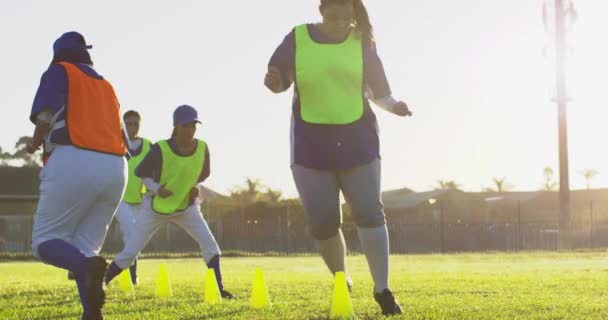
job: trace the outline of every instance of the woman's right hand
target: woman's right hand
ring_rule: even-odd
[[[169,197],[174,194],[169,190],[165,188],[165,185],[161,185],[158,190],[157,195],[161,198],[167,198]]]
[[[409,109],[408,105],[405,102],[401,101],[394,105],[393,107],[394,113],[400,116],[405,117],[411,117],[413,114]]]
[[[265,86],[273,92],[275,93],[279,93],[283,91],[283,82],[284,84],[280,70],[276,67],[272,66],[269,66],[268,71],[265,76],[264,82]]]

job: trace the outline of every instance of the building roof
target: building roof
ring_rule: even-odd
[[[383,192],[382,196],[383,204],[386,209],[402,209],[413,208],[423,203],[428,202],[432,199],[435,199],[447,192],[443,190],[437,190],[417,193],[412,191],[408,189],[400,189],[391,191]]]

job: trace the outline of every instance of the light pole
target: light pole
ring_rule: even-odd
[[[559,148],[559,163],[560,185],[559,200],[560,198],[560,226],[563,232],[569,224],[571,217],[571,212],[569,178],[568,144],[567,123],[567,106],[569,99],[567,95],[566,70],[566,63],[568,50],[566,37],[567,31],[567,21],[573,22],[576,18],[576,12],[571,0],[554,0],[555,12],[555,17],[554,21],[550,21],[548,13],[548,4],[545,2],[543,13],[544,22],[547,30],[551,30],[550,26],[554,27],[556,78],[556,95],[554,100],[558,107],[558,126]]]

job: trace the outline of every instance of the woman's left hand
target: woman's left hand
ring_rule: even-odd
[[[36,147],[32,144],[28,144],[26,148],[26,150],[29,154],[33,154],[37,151],[40,150],[40,146]]]
[[[400,101],[393,107],[394,113],[400,116],[405,117],[410,116],[410,118],[413,114],[409,109],[407,104],[405,102],[401,101]]]

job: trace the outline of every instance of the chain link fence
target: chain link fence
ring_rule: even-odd
[[[464,222],[460,219],[448,219],[441,216],[437,219],[427,222],[408,221],[407,217],[387,213],[387,225],[390,236],[391,252],[400,254],[415,253],[439,253],[462,252],[551,250],[574,249],[602,249],[608,247],[608,220],[593,220],[592,211],[587,215],[587,219],[574,220],[567,226],[561,226],[555,221],[522,221],[520,207],[513,221],[475,222]],[[316,252],[315,243],[308,234],[301,206],[282,206],[250,211],[245,208],[226,208],[209,206],[204,209],[206,220],[224,252],[228,254],[263,254],[294,255]],[[31,249],[31,232],[34,217],[19,215],[0,216],[0,253],[28,255]],[[174,254],[197,253],[199,249],[197,244],[180,228],[169,223],[157,232],[144,250],[144,254]],[[107,253],[118,253],[123,247],[118,225],[114,222],[109,230],[103,251]],[[358,252],[360,248],[355,225],[346,217],[342,227],[350,252]]]

